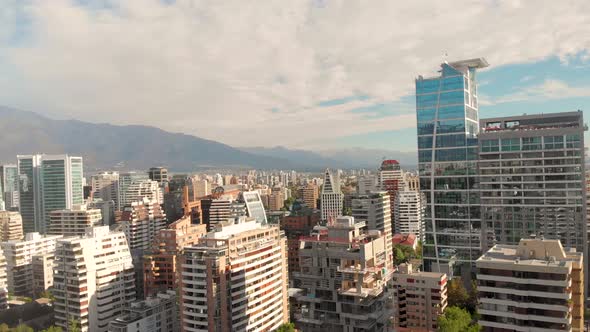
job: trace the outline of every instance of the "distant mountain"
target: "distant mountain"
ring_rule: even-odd
[[[65,153],[83,156],[86,171],[104,168],[112,168],[117,165],[125,169],[144,169],[152,166],[163,165],[174,171],[189,171],[209,167],[221,168],[232,167],[300,169],[309,167],[305,163],[283,159],[278,157],[255,154],[240,150],[221,143],[184,134],[172,133],[153,127],[133,125],[121,126],[106,124],[97,124],[73,120],[54,120],[38,114],[0,106],[0,160],[6,162],[16,162],[16,154],[28,154],[37,153],[56,154]]]
[[[358,168],[377,169],[380,165],[383,159],[397,159],[405,169],[415,169],[417,164],[417,152],[403,152],[391,150],[358,148],[360,147],[321,150],[313,152],[308,150],[292,149],[279,146],[273,148],[259,147],[240,147],[239,149],[247,152],[264,156],[272,156],[301,163],[316,168],[324,168],[328,167],[335,168]]]

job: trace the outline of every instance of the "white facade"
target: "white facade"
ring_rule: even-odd
[[[209,195],[211,192],[211,187],[207,179],[203,179],[201,180],[194,180],[193,183],[196,198],[200,198]]]
[[[421,193],[417,191],[399,191],[395,200],[394,217],[394,221],[396,233],[405,234],[413,234],[422,241],[424,241],[425,231],[424,213],[425,207],[425,199]]]
[[[0,311],[8,308],[7,299],[8,301],[8,295],[7,274],[7,266],[6,259],[3,252],[0,247]]]
[[[127,206],[136,201],[141,200],[145,197],[151,200],[156,200],[159,204],[163,204],[163,195],[160,187],[158,181],[146,180],[139,180],[131,183],[127,186],[125,191],[121,193],[121,209]]]
[[[357,193],[360,194],[366,194],[371,192],[376,191],[379,189],[379,185],[378,178],[375,176],[371,175],[367,175],[365,176],[359,177],[357,181]]]
[[[130,307],[125,310],[123,315],[110,322],[109,327],[109,332],[175,332],[179,331],[178,313],[176,299],[176,292],[170,290],[164,293],[158,293],[157,296],[148,298],[145,300],[131,303]]]
[[[23,239],[23,231],[22,218],[19,212],[11,211],[0,211],[0,241],[19,240]]]
[[[260,196],[257,191],[251,191],[247,192],[242,192],[241,194],[247,210],[248,216],[255,218],[258,223],[265,224],[267,223],[266,213]]]
[[[322,189],[321,198],[321,219],[323,220],[334,219],[342,215],[343,205],[344,196],[341,191],[339,174],[337,171],[334,176],[327,168],[325,172],[324,184]]]
[[[54,291],[55,300],[54,305],[56,325],[66,329],[69,321],[72,317],[78,321],[82,332],[107,332],[109,322],[122,314],[125,307],[131,302],[135,300],[135,280],[132,259],[124,232],[110,232],[108,226],[88,228],[84,237],[76,238],[65,238],[58,241],[55,258]]]
[[[7,264],[8,290],[15,295],[24,296],[33,296],[36,280],[41,278],[45,279],[47,275],[46,271],[42,271],[41,275],[34,273],[33,268],[34,257],[46,255],[54,256],[56,245],[56,241],[63,237],[60,235],[51,235],[43,236],[38,233],[27,233],[24,240],[12,240],[0,243],[3,251],[6,258]]]
[[[52,211],[50,215],[50,219],[49,234],[52,234],[68,236],[75,236],[84,235],[87,227],[99,226],[103,223],[102,214],[100,209],[87,209],[86,205],[79,205],[72,208],[73,209],[68,209]]]
[[[122,212],[121,219],[117,228],[125,233],[130,249],[148,249],[152,246],[154,238],[158,232],[166,227],[166,216],[161,207],[157,201],[145,198],[140,201],[132,202],[130,206],[126,206]]]
[[[115,172],[105,172],[99,174],[93,175],[91,179],[92,193],[93,199],[101,199],[106,202],[109,201],[113,201],[117,210],[121,209],[120,203],[119,180],[119,173]]]

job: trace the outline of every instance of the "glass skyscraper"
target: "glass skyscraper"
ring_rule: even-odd
[[[424,267],[426,271],[447,272],[447,267],[452,267],[455,274],[463,274],[471,270],[472,263],[481,255],[481,229],[477,172],[478,145],[477,138],[479,127],[478,102],[476,78],[476,70],[489,66],[485,59],[479,58],[442,64],[439,76],[427,78],[420,76],[416,79],[416,97],[419,171],[421,189],[426,196],[427,201],[425,215],[426,237],[423,246]]]
[[[30,155],[18,157],[20,209],[23,221],[23,228],[25,232],[45,232],[48,226],[50,211],[65,209],[71,209],[73,206],[83,204],[83,165],[81,157],[73,157],[66,155]]]

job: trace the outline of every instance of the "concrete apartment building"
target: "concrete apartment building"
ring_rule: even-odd
[[[150,180],[158,182],[160,184],[164,183],[169,181],[168,171],[166,168],[162,167],[153,167],[148,170],[148,176]]]
[[[288,216],[282,217],[280,220],[280,229],[284,231],[287,238],[288,256],[288,264],[289,280],[295,288],[300,286],[292,283],[296,280],[293,277],[293,273],[300,272],[299,255],[300,237],[309,235],[312,231],[314,227],[320,223],[320,215],[319,211],[310,209],[303,209],[299,211],[294,211]]]
[[[0,311],[4,310],[8,308],[8,292],[7,271],[7,264],[6,259],[2,250],[0,247]]]
[[[175,332],[179,331],[178,311],[176,301],[176,291],[166,291],[168,292],[159,293],[152,297],[149,297],[145,300],[131,303],[129,308],[124,309],[123,314],[109,323],[108,332]]]
[[[301,273],[294,273],[294,279],[301,288],[293,292],[291,299],[292,316],[297,328],[305,332],[326,331],[384,331],[390,318],[391,311],[386,308],[389,295],[387,285],[393,272],[386,269],[387,259],[386,238],[379,230],[367,230],[365,221],[355,222],[354,217],[344,216],[337,219],[326,227],[316,227],[311,236],[302,237],[299,251]]]
[[[352,215],[356,221],[365,221],[368,229],[382,232],[386,240],[386,250],[387,254],[386,267],[388,271],[393,271],[393,246],[392,239],[393,237],[391,223],[392,225],[392,217],[390,207],[390,197],[388,193],[384,191],[379,192],[374,192],[362,195],[358,195],[352,196],[352,200],[351,205]]]
[[[411,264],[401,264],[393,276],[393,289],[394,327],[396,331],[437,331],[438,327],[437,322],[438,317],[443,313],[447,306],[447,276],[443,273],[414,271]]]
[[[288,289],[286,240],[278,226],[262,225],[252,218],[240,217],[236,223],[228,222],[217,225],[215,230],[201,238],[198,245],[186,248],[182,266],[181,310],[182,332],[218,331],[272,331],[288,321]]]
[[[38,233],[27,233],[24,240],[12,240],[0,243],[7,263],[8,290],[14,295],[32,297],[42,291],[52,286],[52,265],[43,263],[39,264],[39,259],[43,262],[52,261],[55,253],[57,240],[63,237],[60,235],[49,235],[43,236]],[[40,285],[44,285],[44,289],[39,289]],[[34,269],[34,262],[37,262]]]
[[[121,209],[120,203],[119,180],[119,173],[115,172],[104,172],[99,174],[93,175],[91,178],[92,194],[92,198],[95,200],[100,199],[105,202],[113,201],[116,211]]]
[[[53,304],[55,312],[56,325],[66,330],[70,319],[74,317],[80,324],[80,332],[104,332],[108,330],[109,322],[120,316],[128,305],[136,299],[134,273],[132,261],[125,233],[116,231],[110,231],[108,226],[100,226],[87,229],[86,234],[82,237],[60,239],[57,243],[57,247],[55,255],[54,293],[55,299]]]
[[[269,197],[269,201],[268,206],[269,206],[269,210],[273,211],[277,211],[282,209],[284,206],[285,197],[282,192],[277,191],[273,191],[270,195]]]
[[[68,236],[77,236],[84,235],[87,227],[92,227],[101,225],[103,222],[102,214],[100,209],[93,209],[89,208],[85,205],[77,205],[71,209],[55,210],[50,213],[50,223],[48,233],[49,234]]]
[[[305,186],[300,188],[300,195],[303,200],[309,208],[313,209],[317,209],[318,207],[319,191],[319,187],[318,186],[313,184],[314,183],[309,183]]]
[[[144,292],[145,296],[155,295],[158,291],[175,290],[180,286],[180,258],[184,251],[184,248],[192,246],[198,243],[199,238],[206,234],[207,230],[205,224],[192,224],[190,216],[186,216],[168,225],[166,229],[159,230],[152,244],[151,252],[143,256],[144,288]]]
[[[19,208],[18,169],[16,165],[0,165],[0,186],[2,193],[0,195],[4,201],[5,205],[5,209],[13,211]]]
[[[479,305],[478,310],[480,316],[479,323],[485,331],[584,331],[584,290],[583,253],[573,250],[564,250],[559,240],[538,239],[521,239],[518,245],[497,244],[476,261]]]
[[[23,229],[22,218],[19,212],[11,211],[0,211],[0,242],[3,242],[13,240],[22,240],[24,236],[23,233]]]
[[[166,226],[166,217],[160,205],[157,201],[143,198],[143,200],[133,202],[129,205],[124,207],[122,211],[117,213],[116,220],[118,226],[117,228],[126,234],[130,249],[149,249],[151,246],[157,233]]]
[[[412,234],[417,236],[421,241],[425,241],[425,228],[424,215],[426,199],[424,195],[418,191],[404,191],[398,191],[395,202],[394,219],[395,229],[398,234]]]

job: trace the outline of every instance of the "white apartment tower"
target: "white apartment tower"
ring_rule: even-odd
[[[182,332],[195,332],[218,331],[224,332],[235,331],[245,331],[258,332],[275,330],[282,324],[288,322],[288,283],[286,239],[278,226],[262,225],[253,218],[240,217],[237,223],[227,222],[217,225],[215,230],[200,238],[198,246],[186,247],[182,266],[181,311]]]
[[[65,238],[58,241],[55,257],[54,292],[55,299],[54,305],[56,324],[66,330],[70,319],[78,320],[81,332],[107,332],[109,322],[120,316],[129,303],[135,300],[135,283],[132,259],[124,232],[110,232],[108,226],[89,228],[83,237]]]
[[[60,235],[51,235],[43,236],[38,233],[27,233],[24,240],[12,240],[0,243],[5,256],[7,264],[8,290],[13,294],[19,296],[26,296],[30,297],[42,290],[37,288],[39,280],[43,280],[43,290],[52,286],[52,266],[47,267],[41,271],[33,268],[35,257],[48,256],[43,260],[53,260],[56,246],[56,241],[63,237]]]
[[[104,172],[99,174],[93,175],[91,179],[92,193],[93,199],[101,199],[106,202],[113,201],[116,211],[121,209],[120,203],[119,180],[119,174],[116,172]]]
[[[8,295],[7,274],[7,266],[6,259],[1,248],[0,249],[0,311],[4,310],[8,308]]]
[[[50,213],[50,224],[48,234],[51,234],[67,236],[77,236],[84,235],[87,227],[99,226],[103,222],[101,211],[100,209],[89,209],[84,205],[77,205],[71,209],[55,210]]]
[[[150,249],[154,239],[158,231],[166,227],[166,216],[158,201],[143,198],[142,200],[133,202],[129,205],[124,207],[117,218],[118,228],[126,234],[130,249]]]
[[[425,208],[424,204],[426,200],[422,193],[418,191],[399,191],[395,200],[394,217],[395,229],[397,233],[406,235],[409,234],[413,234],[422,241],[424,241],[425,231],[424,212]]]
[[[342,193],[340,185],[340,177],[338,172],[332,174],[329,169],[326,169],[324,176],[324,181],[321,196],[321,219],[325,221],[329,219],[334,219],[342,215],[344,195]]]
[[[23,239],[23,229],[22,220],[21,216],[19,212],[11,211],[0,211],[0,241],[19,240]]]

